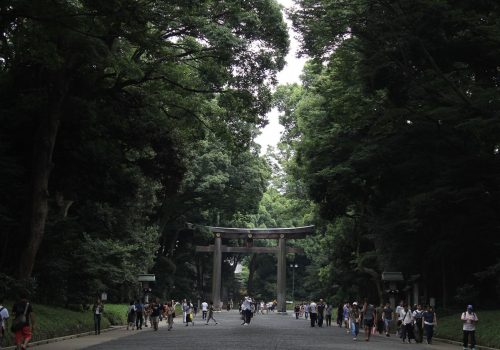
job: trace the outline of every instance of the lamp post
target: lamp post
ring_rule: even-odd
[[[292,301],[294,304],[294,274],[295,268],[298,268],[298,264],[290,264],[290,266],[292,269]]]

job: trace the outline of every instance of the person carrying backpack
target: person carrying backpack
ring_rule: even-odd
[[[473,306],[468,304],[466,312],[462,313],[461,319],[463,322],[463,349],[466,350],[469,343],[471,350],[475,350],[476,341],[475,336],[475,329],[478,319],[477,314],[473,310]],[[468,341],[470,337],[470,342]]]
[[[26,349],[29,342],[31,340],[34,329],[35,321],[32,307],[28,300],[27,293],[23,292],[20,296],[20,301],[13,305],[12,314],[14,315],[14,319],[12,322],[11,330],[15,333],[15,340],[17,348],[22,350]]]

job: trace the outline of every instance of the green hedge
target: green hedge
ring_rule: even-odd
[[[495,310],[491,311],[477,311],[479,321],[476,327],[476,340],[478,345],[500,349],[500,333],[498,330],[498,321],[500,318],[500,310]],[[438,316],[438,326],[436,327],[435,336],[439,338],[453,340],[461,342],[462,340],[462,327],[463,323],[460,318],[462,313],[460,311],[451,316],[441,317]]]
[[[33,306],[35,317],[35,331],[33,335],[32,341],[37,341],[85,332],[94,331],[94,325],[92,311],[85,311],[81,312],[69,310],[65,308],[35,304]],[[127,305],[109,304],[105,304],[105,310],[101,322],[101,329],[107,328],[111,325],[120,325],[125,324],[126,320]],[[3,346],[14,345],[14,335],[8,330],[5,337]],[[10,312],[13,302],[3,304],[8,306]],[[12,317],[7,324],[10,329],[10,326]]]

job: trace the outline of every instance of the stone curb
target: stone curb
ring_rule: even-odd
[[[433,337],[433,340],[435,340],[439,342],[446,343],[459,346],[461,347],[463,346],[462,342],[446,339],[441,338],[437,338]],[[500,349],[494,348],[478,345],[476,345],[476,349],[481,350],[500,350]]]
[[[86,336],[96,334],[93,330],[88,332],[81,333],[60,337],[41,340],[34,342],[30,342],[28,346],[28,348],[62,341]],[[119,329],[125,328],[127,326],[112,326],[112,327],[100,330],[102,331],[100,332],[107,332]],[[7,347],[5,347],[1,348],[6,350],[9,349],[15,350],[17,346],[11,346]]]

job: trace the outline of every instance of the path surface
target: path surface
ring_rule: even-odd
[[[421,350],[456,350],[457,346],[437,343],[432,345],[422,344],[403,344],[394,337],[372,336],[370,342],[366,342],[361,333],[356,342],[341,328],[336,327],[311,328],[307,320],[301,319],[297,320],[291,315],[282,316],[272,313],[268,315],[259,315],[254,317],[251,324],[247,326],[242,326],[237,311],[224,312],[215,314],[218,325],[212,323],[207,326],[201,320],[201,314],[195,320],[195,325],[186,327],[179,323],[175,323],[173,331],[167,331],[164,321],[161,328],[155,332],[149,328],[137,331],[127,331],[123,329],[103,333],[99,336],[90,336],[37,347],[37,349],[65,350],[78,349],[100,350],[113,349],[176,349],[221,350],[225,349],[236,350],[264,350],[268,349],[291,350],[318,349],[359,350],[365,349],[376,350],[416,349]],[[175,320],[180,323],[179,318]]]

